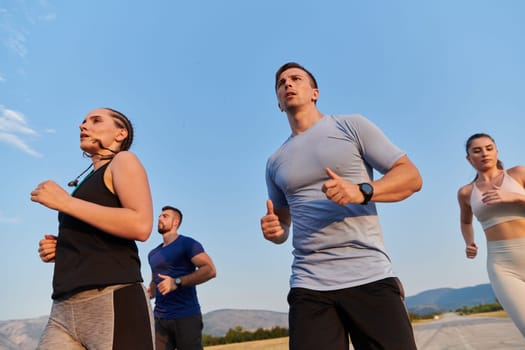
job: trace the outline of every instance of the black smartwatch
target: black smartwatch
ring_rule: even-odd
[[[182,286],[182,279],[180,277],[176,277],[174,281],[175,281],[175,286],[176,284],[177,288],[181,288]]]
[[[364,197],[364,199],[362,203],[360,204],[364,205],[368,204],[374,193],[374,190],[371,184],[367,183],[361,183],[359,184],[358,185],[360,190]]]

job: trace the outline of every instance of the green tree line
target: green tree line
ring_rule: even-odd
[[[455,312],[464,315],[480,313],[488,312],[497,311],[503,310],[503,308],[496,299],[494,303],[486,304],[480,304],[470,307],[464,306],[453,311]],[[436,316],[441,314],[443,312],[436,312],[432,313],[424,314],[420,315],[420,314],[409,313],[409,317],[411,321],[418,320],[432,319]]]
[[[245,330],[240,326],[236,326],[238,327],[230,328],[224,337],[217,337],[207,334],[203,334],[203,345],[206,346],[227,344],[243,342],[276,338],[287,337],[289,333],[287,328],[278,327],[274,327],[270,329],[266,329],[260,328],[252,332]]]
[[[460,314],[471,314],[488,312],[497,311],[503,310],[503,308],[497,300],[493,303],[489,304],[480,304],[475,306],[469,307],[465,307],[458,309],[454,311]]]

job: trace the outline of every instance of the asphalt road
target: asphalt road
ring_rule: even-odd
[[[452,313],[448,313],[443,315],[441,319],[424,324],[416,325],[414,329],[417,345],[419,350],[498,350],[525,349],[525,339],[509,318],[475,317],[460,316]]]

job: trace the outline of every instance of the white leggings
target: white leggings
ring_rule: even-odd
[[[517,239],[487,241],[487,249],[488,253],[487,260],[487,268],[492,287],[498,300],[525,338],[525,238],[519,238]]]

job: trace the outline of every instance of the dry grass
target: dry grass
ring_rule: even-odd
[[[507,313],[505,311],[501,310],[500,311],[496,311],[483,313],[479,313],[470,315],[468,316],[475,317],[490,317],[507,318],[509,317]]]
[[[433,319],[420,319],[418,320],[414,320],[411,322],[413,326],[424,324],[436,321]]]
[[[255,341],[230,344],[222,345],[210,346],[203,348],[206,350],[288,350],[288,336],[283,338],[279,338],[264,340]]]

